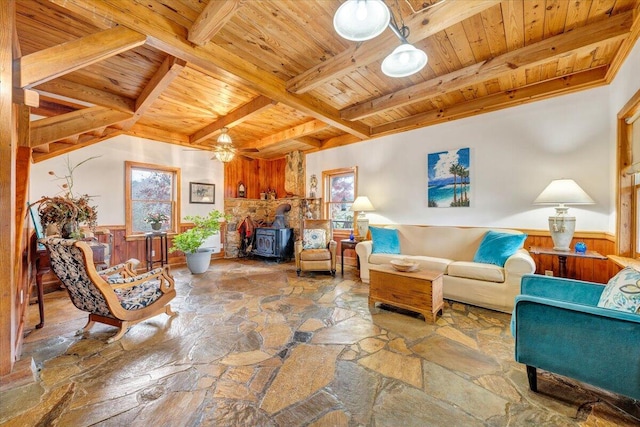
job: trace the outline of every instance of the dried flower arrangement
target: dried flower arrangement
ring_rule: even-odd
[[[77,167],[99,156],[94,156],[88,158],[73,166],[72,166],[67,156],[67,174],[63,176],[59,176],[54,172],[50,170],[49,175],[53,175],[57,179],[66,181],[61,185],[64,195],[48,196],[44,196],[34,203],[39,205],[38,210],[42,225],[45,229],[50,225],[55,225],[62,237],[69,238],[80,238],[78,228],[79,224],[85,224],[94,229],[97,224],[97,207],[89,205],[92,197],[86,194],[79,196],[73,195],[73,173]]]

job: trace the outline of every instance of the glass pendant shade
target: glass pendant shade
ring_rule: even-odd
[[[355,41],[363,41],[371,39],[382,33],[388,25],[390,20],[390,12],[388,8],[382,0],[348,0],[339,7],[334,16],[333,24],[336,31],[340,36],[348,40]]]
[[[221,130],[221,134],[218,136],[217,141],[218,143],[227,144],[231,144],[232,140],[229,134],[228,133],[228,128],[224,127]]]
[[[235,150],[233,147],[229,146],[221,146],[214,154],[215,158],[220,161],[224,163],[230,162],[234,158],[235,154]]]
[[[428,59],[426,53],[421,50],[417,49],[412,45],[407,43],[404,43],[399,46],[389,55],[383,60],[381,67],[384,74],[390,77],[405,77],[418,72],[427,64]]]

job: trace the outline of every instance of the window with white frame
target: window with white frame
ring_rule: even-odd
[[[325,171],[323,171],[323,187],[324,209],[325,218],[331,219],[333,228],[336,229],[345,229],[349,230],[353,228],[353,217],[354,213],[350,208],[357,195],[357,167],[352,167]]]

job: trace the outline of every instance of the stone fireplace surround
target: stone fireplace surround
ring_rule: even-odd
[[[294,240],[298,239],[300,235],[304,217],[309,211],[313,218],[320,218],[321,208],[321,203],[320,199],[313,199],[294,196],[272,200],[249,199],[243,198],[225,198],[225,213],[231,216],[226,231],[224,253],[226,258],[237,258],[239,254],[240,239],[240,235],[237,230],[238,225],[248,216],[256,223],[262,221],[269,226],[275,219],[275,213],[278,206],[287,203],[291,205],[291,210],[284,214],[286,227],[294,229]]]

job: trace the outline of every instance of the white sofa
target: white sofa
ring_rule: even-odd
[[[371,265],[387,264],[394,259],[406,259],[419,263],[419,268],[442,272],[444,298],[504,312],[511,313],[514,306],[515,297],[520,293],[520,284],[523,274],[535,273],[535,262],[526,250],[521,248],[506,261],[504,267],[493,265],[473,262],[474,256],[488,228],[464,228],[441,226],[391,225],[383,227],[398,229],[401,254],[372,253],[373,245],[371,240],[356,244],[356,252],[360,261],[360,278],[365,283],[369,283]],[[496,232],[520,234],[517,230],[497,229]]]

